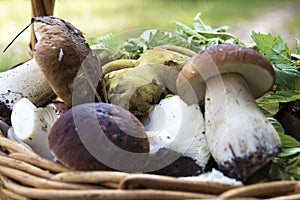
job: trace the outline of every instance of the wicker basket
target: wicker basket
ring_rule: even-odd
[[[261,183],[244,186],[238,186],[226,185],[210,182],[196,182],[165,176],[145,174],[131,174],[122,172],[104,171],[91,171],[87,172],[79,171],[71,171],[58,163],[53,162],[43,158],[29,150],[17,142],[8,139],[0,133],[0,200],[15,199],[19,200],[40,199],[108,199],[262,199],[300,199],[300,181],[282,181]],[[32,17],[43,15],[52,15],[54,7],[55,0],[31,0],[32,8]],[[31,40],[30,47],[34,46],[35,39],[32,35]]]
[[[43,158],[29,150],[21,144],[15,141],[10,140],[1,135],[0,138],[0,145],[2,149],[0,152],[0,178],[2,194],[0,194],[1,199],[15,199],[19,200],[40,199],[114,199],[223,199],[254,199],[258,198],[283,199],[300,199],[300,181],[283,181],[262,183],[245,186],[238,186],[226,185],[210,182],[196,182],[170,177],[157,175],[143,174],[131,174],[122,172],[104,171],[71,171],[58,163],[52,162]]]

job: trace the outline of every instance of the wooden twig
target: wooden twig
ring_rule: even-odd
[[[13,152],[21,152],[25,154],[35,155],[35,153],[29,149],[18,142],[11,140],[1,135],[0,136],[0,146],[6,148],[8,151]]]
[[[299,193],[297,194],[287,195],[271,198],[267,199],[269,200],[299,200],[300,198],[300,194]]]
[[[2,192],[5,196],[7,196],[2,199],[1,194],[0,196],[1,198],[0,199],[3,200],[12,200],[10,199],[17,200],[29,200],[28,198],[17,194],[9,190],[2,188],[1,189]]]
[[[34,166],[22,161],[10,158],[6,156],[0,155],[0,165],[13,168],[18,169],[31,174],[44,178],[49,178],[54,175],[49,172],[50,171],[43,170],[35,166]]]
[[[13,179],[21,182],[27,185],[28,185],[39,188],[56,189],[69,189],[71,190],[78,189],[76,190],[101,188],[100,186],[98,187],[84,184],[80,184],[68,183],[54,181],[47,179],[35,176],[19,170],[3,166],[0,166],[0,173],[3,175]]]
[[[101,184],[108,187],[113,188],[118,188],[118,185],[121,179],[128,175],[128,173],[121,172],[105,171],[89,171],[91,172],[85,171],[73,171],[69,172],[65,172],[57,174],[51,177],[50,180],[60,181],[64,182],[81,183],[94,183]]]
[[[259,198],[274,197],[288,194],[296,191],[296,188],[299,187],[300,183],[299,181],[275,181],[273,182],[259,183],[242,187],[234,189],[228,191],[219,196],[223,198],[244,197],[255,197]]]
[[[4,177],[1,177],[1,180],[6,188],[20,195],[23,195],[27,197],[38,199],[53,199],[60,200],[58,199],[69,200],[75,200],[79,199],[83,200],[92,200],[103,199],[101,200],[116,199],[120,200],[123,199],[129,199],[133,200],[138,199],[153,199],[151,200],[160,199],[195,199],[212,199],[217,197],[213,195],[202,194],[196,193],[175,191],[155,190],[117,190],[113,189],[107,190],[63,190],[65,189],[57,190],[50,189],[32,188],[26,187],[15,183]]]
[[[69,169],[58,163],[53,162],[47,159],[41,157],[36,154],[32,154],[16,153],[11,153],[10,152],[9,157],[29,163],[41,168],[54,172],[64,172],[69,171]]]
[[[120,183],[120,189],[126,189],[147,188],[152,189],[169,190],[186,191],[203,193],[212,194],[219,194],[228,190],[235,188],[240,186],[228,185],[210,182],[198,182],[186,180],[170,177],[156,175],[144,174],[130,174],[123,179]]]

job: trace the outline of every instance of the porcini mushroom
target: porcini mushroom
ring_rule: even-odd
[[[48,102],[51,97],[55,97],[54,93],[60,97],[68,106],[72,106],[72,101],[73,81],[77,74],[81,65],[86,59],[90,59],[95,66],[93,66],[93,74],[100,76],[98,59],[92,55],[91,51],[81,32],[71,24],[55,17],[49,16],[44,16],[40,17],[36,17],[32,19],[36,37],[38,41],[34,48],[33,59],[5,72],[0,73],[0,108],[1,112],[0,116],[8,122],[13,105],[19,100],[23,98],[28,98],[34,105],[39,106]],[[81,76],[81,83],[90,86],[88,80],[91,77]]]
[[[49,104],[45,107],[36,107],[31,101],[26,98],[23,98],[16,103],[13,108],[11,118],[12,128],[8,132],[8,138],[15,140],[28,146],[34,151],[41,156],[48,159],[54,159],[50,151],[48,143],[48,135],[53,124],[59,117],[61,113],[59,111],[56,107],[54,103]]]
[[[148,116],[145,116],[140,119],[144,125],[147,132],[150,144],[150,153],[154,153],[163,148],[167,148],[181,154],[194,160],[200,167],[203,172],[210,157],[210,153],[208,149],[205,134],[204,120],[200,109],[199,104],[187,105],[182,101],[178,95],[174,95],[174,96],[163,99],[151,110]]]
[[[129,110],[136,116],[141,116],[149,113],[154,104],[156,104],[169,93],[174,93],[176,89],[176,79],[180,70],[181,70],[184,64],[196,53],[183,47],[179,47],[171,45],[164,45],[162,46],[158,46],[143,53],[137,61],[127,60],[112,61],[103,66],[103,74],[107,93],[107,97],[110,103],[120,106]]]
[[[205,98],[205,112],[206,134],[208,145],[212,155],[221,170],[227,175],[241,180],[245,180],[249,176],[268,162],[281,151],[281,145],[280,140],[276,131],[266,118],[261,110],[257,105],[254,99],[261,96],[272,87],[275,77],[275,73],[270,62],[261,55],[255,50],[237,45],[229,45],[224,44],[214,46],[206,49],[196,55],[184,66],[177,79],[177,90],[182,99],[189,104],[201,101]]]
[[[139,171],[143,169],[145,161],[143,160],[134,159],[138,154],[143,153],[149,154],[149,144],[144,127],[138,119],[128,111],[116,105],[104,103],[86,103],[74,106],[61,116],[55,123],[52,128],[48,138],[50,148],[57,160],[69,168],[79,170],[112,170],[117,169],[123,171]],[[126,155],[133,155],[132,159]]]
[[[88,44],[85,40],[81,31],[79,30],[70,23],[58,18],[51,16],[34,17],[33,20],[34,31],[38,41],[34,48],[34,56],[38,65],[39,65],[53,91],[65,102],[67,106],[72,106],[73,85],[75,76],[77,76],[83,62],[88,59],[92,60],[92,62],[84,62],[91,64],[92,69],[86,69],[89,70],[93,70],[93,75],[100,77],[100,70],[98,58],[94,56]],[[97,87],[89,84],[90,77],[86,76],[82,76],[82,84],[86,84],[91,87]],[[85,74],[85,71],[81,72]]]
[[[34,58],[24,63],[4,72],[0,73],[0,109],[1,111],[0,116],[4,119],[6,123],[10,123],[10,119],[11,111],[15,103],[23,98],[27,98],[36,105],[39,106],[43,105],[53,98],[56,97],[55,96],[45,77],[41,71]]]
[[[43,157],[51,160],[54,158],[50,151],[48,143],[48,135],[52,126],[57,119],[65,112],[69,109],[64,103],[54,100],[52,101],[44,107],[36,107],[28,98],[24,98],[16,102],[12,110],[11,121],[12,127],[8,128],[7,135],[8,138],[19,142],[31,150]]]

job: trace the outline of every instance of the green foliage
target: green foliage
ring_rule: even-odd
[[[176,21],[174,21],[177,26],[177,34],[188,38],[189,45],[193,47],[190,48],[196,51],[199,51],[210,46],[216,45],[219,44],[235,44],[240,43],[237,37],[231,34],[226,32],[228,28],[228,26],[222,26],[218,28],[214,29],[207,25],[200,19],[201,13],[199,13],[195,16],[193,26],[193,28],[191,28],[184,24],[180,22]],[[196,43],[198,45],[192,45],[192,42]]]
[[[298,65],[299,59],[292,55],[291,51],[288,46],[286,42],[279,36],[274,36],[270,34],[264,34],[252,32],[252,37],[256,44],[255,48],[267,58],[272,64],[276,74],[276,80],[272,91],[269,92],[256,102],[263,108],[274,114],[277,110],[280,103],[284,103],[294,101],[300,99],[300,73],[298,69]]]
[[[276,80],[272,91],[269,92],[261,98],[257,100],[258,105],[262,108],[268,116],[275,115],[278,110],[281,103],[296,102],[300,99],[300,74],[299,70],[300,54],[300,46],[299,37],[297,40],[296,54],[292,54],[286,42],[279,36],[274,36],[270,34],[262,34],[253,32],[252,37],[256,44],[255,48],[267,58],[272,64],[276,74]],[[280,125],[275,119],[271,118],[271,122],[276,129],[281,140],[283,148],[283,152],[278,155],[278,157],[274,158],[270,166],[269,173],[269,178],[272,180],[281,180],[285,179],[298,180],[300,179],[300,142],[290,136],[285,134],[284,131]]]
[[[269,118],[269,120],[272,124],[278,133],[279,136],[283,147],[283,151],[275,158],[271,162],[269,167],[269,171],[268,175],[270,180],[300,180],[300,142],[298,141],[294,138],[290,136],[285,134],[283,129],[278,121],[273,118]]]
[[[297,68],[294,61],[291,56],[291,51],[288,46],[286,42],[279,36],[274,36],[270,34],[264,34],[252,32],[252,37],[254,41],[259,52],[263,54],[272,64],[275,70],[276,74],[276,90],[289,90],[294,91],[292,90],[298,89],[299,85],[300,81],[300,73]]]
[[[149,49],[162,45],[173,45],[180,46],[188,48],[197,52],[210,46],[221,44],[238,44],[236,43],[242,44],[237,37],[225,31],[229,28],[226,26],[224,26],[214,29],[207,25],[202,21],[200,17],[201,13],[198,13],[194,19],[194,27],[192,28],[178,21],[174,21],[177,27],[176,32],[170,31],[172,30],[156,29],[146,30],[136,37],[131,37],[121,43],[119,38],[123,35],[114,35],[110,34],[102,37],[91,40],[91,48],[101,57],[110,56],[111,59],[119,59],[121,58],[136,59],[144,52]]]
[[[95,45],[91,45],[91,48],[101,57],[105,57],[109,56],[112,60],[124,58],[127,59],[135,59],[139,58],[142,53],[157,46],[164,45],[173,45],[185,47],[188,47],[188,43],[187,43],[185,38],[177,35],[168,30],[163,30],[153,29],[151,30],[146,30],[136,37],[130,37],[124,41],[120,40],[121,35],[114,35],[110,34],[102,37],[93,39],[92,42]]]

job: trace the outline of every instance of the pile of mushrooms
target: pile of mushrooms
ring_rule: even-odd
[[[272,87],[275,77],[274,71],[270,63],[256,51],[239,45],[219,45],[211,47],[197,54],[184,48],[171,46],[160,46],[146,52],[137,60],[117,60],[100,67],[99,60],[93,54],[82,33],[70,23],[55,17],[35,17],[33,23],[37,42],[34,48],[33,59],[21,65],[0,74],[0,107],[2,119],[10,124],[11,111],[15,129],[10,135],[12,139],[19,137],[26,141],[32,140],[32,137],[49,139],[47,152],[43,152],[39,147],[34,147],[34,151],[41,151],[44,157],[55,159],[71,169],[80,170],[119,170],[137,172],[147,172],[166,175],[183,176],[197,175],[205,170],[210,153],[220,169],[229,177],[245,180],[269,161],[281,151],[281,145],[277,133],[256,104],[254,98],[261,96]],[[178,115],[192,112],[197,114],[196,121],[188,130],[196,133],[189,144],[185,144],[185,130],[180,130],[181,135],[171,141],[171,145],[162,138],[177,137],[171,129],[163,129],[150,139],[147,123],[142,125],[140,116],[161,114],[155,112],[155,107],[164,105],[163,100],[170,93],[176,95],[177,101],[184,101],[178,105],[186,110]],[[20,105],[27,105],[32,117],[31,122],[43,119],[48,127],[42,131],[43,137],[35,136],[35,125],[23,130],[15,124],[25,119],[16,115]],[[66,112],[57,115],[58,108],[46,106],[54,97],[58,97],[63,101]],[[40,113],[44,110],[36,107],[45,107],[51,120]],[[204,118],[199,106],[204,103]],[[164,162],[161,168],[153,165]],[[2,123],[1,128],[7,130],[7,126]],[[183,148],[180,144],[193,146]],[[190,123],[183,120],[185,124],[180,129]],[[40,142],[30,141],[35,145]],[[45,147],[45,141],[40,143]],[[204,160],[199,166],[199,160]],[[197,155],[197,159],[190,155]],[[160,143],[155,148],[155,143]],[[157,148],[154,152],[150,151]]]
[[[19,100],[23,98],[28,98],[35,106],[43,106],[57,95],[64,101],[67,106],[72,106],[72,101],[73,81],[81,65],[86,58],[97,60],[97,58],[93,56],[91,50],[80,31],[68,22],[58,18],[49,16],[44,16],[42,17],[36,17],[32,19],[36,37],[38,41],[33,50],[34,51],[32,59],[3,73],[0,73],[1,82],[0,87],[0,101],[1,117],[5,120],[9,122],[10,114],[14,104]],[[95,70],[95,74],[99,71]]]
[[[5,83],[15,83],[10,85],[6,85],[1,94],[1,104],[6,110],[7,115],[1,115],[14,126],[7,131],[9,137],[22,143],[37,153],[44,157],[57,160],[71,169],[90,170],[100,169],[105,170],[144,171],[144,169],[158,173],[172,175],[193,175],[201,173],[202,169],[190,158],[184,156],[180,153],[167,149],[160,149],[155,156],[149,154],[149,143],[144,126],[136,117],[121,107],[106,103],[94,103],[95,99],[102,102],[102,94],[97,87],[101,86],[101,68],[97,59],[92,53],[81,32],[69,23],[55,17],[37,17],[32,19],[37,42],[34,48],[33,59],[27,63],[1,74]],[[83,141],[82,137],[86,137],[92,144],[102,146],[107,152],[101,155],[110,159],[114,152],[111,146],[107,147],[100,137],[98,141],[99,130],[103,131],[105,137],[123,151],[128,150],[134,153],[144,153],[139,166],[132,158],[132,162],[124,162],[121,158],[116,160],[121,169],[116,166],[107,164],[92,153]],[[160,62],[161,67],[165,68],[169,65],[176,68],[176,74],[173,78],[171,87],[175,90],[176,78],[179,70],[194,53],[187,49],[170,46],[164,46],[157,49],[157,58],[162,57],[163,53],[169,52],[169,58],[165,55]],[[57,96],[63,101],[65,113],[57,114],[60,109],[55,106],[46,105]],[[143,59],[138,60],[139,63],[151,63],[154,57],[149,53],[144,55]],[[164,164],[161,169],[148,165],[151,159],[153,163],[163,160]],[[96,123],[90,125],[86,120],[93,117],[96,112]],[[92,99],[85,99],[91,90],[95,92]],[[79,116],[79,122],[86,122],[84,128],[79,131],[81,126],[75,116]],[[17,77],[22,77],[21,82],[16,83]],[[137,134],[132,136],[135,130]],[[177,159],[172,166],[175,157]],[[91,100],[93,103],[86,104]],[[153,67],[152,72],[157,68]],[[50,141],[45,141],[46,137]],[[18,94],[14,96],[9,94]],[[15,71],[18,76],[14,75]]]
[[[1,131],[11,138],[31,145],[32,149],[44,157],[48,158],[52,158],[48,144],[48,134],[50,133],[51,127],[61,114],[73,106],[72,98],[73,92],[73,83],[76,76],[84,89],[80,95],[85,96],[85,90],[95,86],[91,84],[89,74],[81,71],[80,70],[84,64],[95,75],[100,77],[101,70],[97,57],[93,56],[91,49],[85,40],[82,33],[70,23],[58,18],[50,16],[44,16],[42,17],[36,17],[32,19],[35,35],[38,40],[33,50],[33,57],[31,60],[0,74],[0,97],[1,123]],[[9,129],[6,127],[11,124],[14,126]],[[54,101],[55,97],[59,97],[59,101]]]

